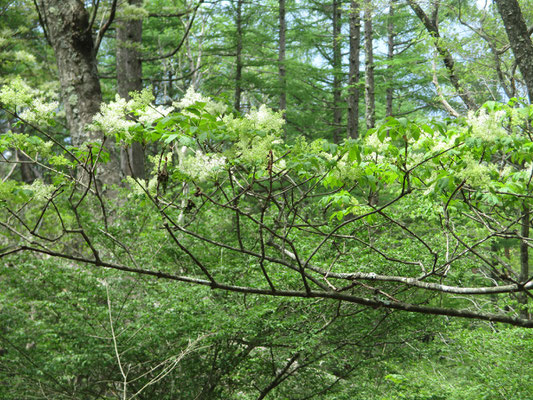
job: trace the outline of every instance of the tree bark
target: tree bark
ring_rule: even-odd
[[[432,38],[435,47],[437,51],[442,58],[448,73],[450,81],[458,94],[468,109],[473,110],[477,109],[477,105],[468,91],[464,89],[460,82],[455,70],[455,62],[449,50],[442,45],[438,28],[438,8],[435,8],[431,19],[428,16],[416,2],[415,0],[407,0],[410,6],[422,23]]]
[[[102,98],[100,84],[97,75],[97,66],[94,51],[94,44],[89,27],[89,16],[82,2],[78,0],[44,0],[41,5],[51,43],[55,53],[61,87],[62,99],[65,107],[67,123],[72,139],[73,145],[78,146],[85,141],[97,139],[94,135],[84,129],[85,125],[91,122],[93,116],[99,111]]]
[[[349,75],[348,120],[348,138],[357,138],[359,135],[359,101],[360,97],[359,84],[360,72],[359,74],[360,52],[360,7],[359,0],[352,0],[350,4],[350,13],[349,17],[350,35],[349,44],[350,42],[349,71]]]
[[[332,4],[333,40],[333,110],[333,141],[338,144],[340,140],[340,133],[342,129],[342,124],[341,93],[342,58],[341,49],[341,43],[340,39],[341,33],[341,5],[339,0],[333,0]]]
[[[495,0],[500,15],[504,23],[507,35],[517,63],[527,88],[529,102],[533,103],[533,44],[526,24],[518,2],[515,0]],[[519,280],[523,284],[527,282],[529,278],[529,258],[528,245],[526,241],[529,237],[530,223],[530,212],[529,207],[526,203],[523,208],[523,214],[521,224],[521,231],[522,241],[520,247],[520,263],[521,267]],[[521,313],[522,318],[529,318],[529,313],[527,307],[528,298],[526,293],[519,294],[519,301],[523,306]]]
[[[138,91],[142,90],[142,63],[141,59],[140,48],[142,41],[142,19],[124,19],[117,22],[116,43],[117,48],[116,52],[117,74],[117,91],[119,96],[127,100],[131,98],[129,93],[133,91]],[[121,148],[121,169],[123,174],[139,178],[144,178],[145,173],[144,169],[144,150],[142,144],[138,143],[133,143],[131,147],[125,148]],[[128,3],[134,6],[142,6],[142,0],[129,0]]]
[[[243,67],[242,60],[243,38],[242,18],[242,14],[243,0],[237,0],[237,11],[235,23],[236,23],[236,60],[235,83],[235,92],[234,107],[236,111],[241,111],[242,80],[242,71]]]
[[[279,111],[286,111],[286,67],[285,63],[286,55],[286,31],[287,27],[286,22],[286,5],[285,0],[279,0],[279,50],[278,59],[279,71],[278,71],[280,88]]]
[[[533,44],[524,19],[521,9],[517,0],[495,0],[499,13],[503,21],[512,50],[527,88],[529,102],[533,103]]]
[[[78,146],[88,141],[97,141],[102,139],[100,134],[86,130],[85,126],[91,122],[94,115],[99,111],[102,98],[100,84],[97,74],[97,68],[94,44],[89,25],[89,14],[80,0],[43,0],[39,6],[40,13],[43,17],[48,36],[54,50],[58,69],[62,101],[65,108],[67,124],[71,137],[73,146]],[[118,183],[120,176],[118,166],[118,159],[114,152],[114,148],[111,144],[107,150],[111,153],[109,162],[106,168],[102,168],[99,177],[102,182],[107,184]]]
[[[365,112],[366,128],[371,130],[375,125],[375,90],[374,71],[373,48],[373,35],[372,12],[372,5],[371,0],[365,0],[364,15],[365,50]]]
[[[529,278],[529,246],[527,242],[529,238],[530,224],[530,211],[528,205],[524,204],[522,212],[523,212],[521,223],[521,233],[522,239],[520,247],[520,267],[521,265],[519,280],[521,284],[526,284]],[[518,300],[522,305],[523,307],[520,314],[522,318],[529,318],[529,314],[527,306],[528,304],[528,297],[526,293],[519,293]]]
[[[394,52],[395,46],[394,41],[395,37],[394,26],[394,16],[395,12],[394,5],[395,0],[389,0],[389,12],[387,24],[387,36],[388,46],[387,57],[388,63],[387,67],[388,75],[389,82],[386,91],[386,116],[388,117],[393,115],[393,96],[394,94],[392,85],[392,81],[393,67],[391,63],[394,57]]]

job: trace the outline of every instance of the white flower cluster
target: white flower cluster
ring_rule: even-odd
[[[0,102],[7,106],[15,108],[16,107],[26,107],[30,105],[38,92],[25,83],[20,77],[17,77],[8,84],[3,86],[0,92]]]
[[[25,185],[25,188],[33,192],[33,199],[36,201],[41,201],[48,200],[56,188],[52,185],[46,185],[41,179],[37,179],[30,185]]]
[[[46,125],[49,119],[53,118],[55,115],[55,111],[59,108],[59,103],[55,101],[47,102],[40,98],[36,98],[33,102],[30,108],[25,109],[20,115],[22,119],[34,124],[39,125]]]
[[[226,158],[218,155],[208,155],[198,151],[195,155],[186,157],[182,161],[179,166],[180,171],[188,176],[192,179],[198,182],[201,182],[214,177],[224,169],[226,162]]]
[[[34,55],[25,51],[21,50],[18,50],[11,54],[12,59],[17,61],[21,63],[32,64],[36,62],[36,59]]]
[[[270,109],[264,104],[257,109],[252,109],[246,116],[246,118],[254,123],[255,128],[273,132],[280,133],[282,129],[285,122],[283,118],[283,112],[275,112]]]
[[[391,143],[391,138],[388,136],[385,137],[383,141],[381,141],[378,137],[378,136],[377,132],[373,132],[373,133],[365,137],[364,141],[366,145],[375,148],[378,153],[383,152],[388,148],[390,141]]]
[[[386,157],[391,142],[391,138],[387,135],[384,139],[382,143],[378,137],[377,132],[372,133],[364,138],[364,144],[374,151],[369,153],[362,156],[363,160],[367,161],[371,161],[375,163],[381,163]]]
[[[166,107],[162,106],[154,107],[148,104],[145,109],[137,113],[137,118],[139,122],[146,126],[150,126],[158,119],[162,117],[167,116],[170,112],[174,110],[174,107]]]
[[[408,153],[408,158],[407,162],[408,168],[411,168],[419,164],[427,158],[427,154],[423,152],[418,151],[414,152],[412,151]]]
[[[263,165],[267,163],[268,159],[267,158],[270,150],[272,150],[272,146],[275,141],[276,137],[272,135],[269,135],[265,137],[257,136],[250,138],[242,138],[235,145],[238,150],[241,154],[241,159],[247,163]]]
[[[484,108],[481,108],[476,115],[473,111],[468,112],[467,122],[472,128],[472,137],[482,139],[483,141],[492,142],[507,135],[505,130],[502,125],[503,118],[505,117],[505,111],[501,110],[488,114]]]
[[[265,105],[261,105],[259,109],[253,109],[243,118],[226,115],[223,119],[227,130],[237,136],[238,140],[235,144],[235,148],[240,154],[243,161],[254,164],[265,164],[267,161],[267,156],[275,144],[282,144],[283,140],[279,136],[281,135],[283,126],[285,122],[283,118],[282,112],[274,112]],[[256,131],[261,131],[267,135],[259,135]]]
[[[134,126],[136,122],[128,118],[128,114],[135,114],[138,121],[146,126],[150,126],[158,119],[167,115],[173,110],[173,107],[166,108],[162,106],[154,107],[150,102],[154,99],[148,88],[138,93],[132,94],[132,99],[128,101],[122,98],[117,93],[115,101],[107,104],[102,104],[100,112],[93,117],[93,122],[88,128],[92,130],[100,130],[106,135],[121,135],[127,140],[132,139],[128,131],[130,127]]]
[[[341,181],[348,181],[353,182],[359,178],[363,172],[363,170],[359,164],[350,162],[346,153],[335,165],[335,168],[330,171],[329,175],[336,178]],[[327,159],[331,159],[335,158],[328,153],[322,152],[321,156]]]
[[[463,161],[465,161],[466,165],[464,169],[457,174],[458,177],[462,179],[466,179],[466,182],[471,185],[482,188],[487,188],[490,184],[491,180],[490,176],[492,172],[496,171],[496,167],[493,165],[489,165],[484,162],[480,162],[474,158],[471,154],[465,154],[463,157]]]
[[[436,137],[435,139],[435,143],[432,147],[432,149],[431,149],[433,153],[439,153],[453,147],[453,144],[459,135],[455,134],[448,139],[445,139],[441,137]]]
[[[59,105],[58,101],[47,101],[41,91],[33,89],[26,84],[20,77],[16,77],[10,84],[3,86],[0,92],[0,102],[11,108],[18,109],[20,118],[32,124],[39,125],[48,125],[50,119],[54,117]]]
[[[88,128],[92,130],[101,130],[106,135],[124,134],[128,138],[128,129],[136,124],[135,122],[126,118],[127,114],[129,113],[128,102],[117,94],[115,101],[107,104],[102,104],[100,112],[93,117],[93,122]]]
[[[204,96],[200,93],[196,92],[192,85],[186,92],[184,97],[178,102],[173,103],[174,107],[179,109],[183,109],[193,105],[198,102],[202,103],[206,103],[205,107],[205,111],[211,114],[217,115],[218,114],[223,114],[227,111],[227,106],[222,103],[213,101],[209,98]]]
[[[432,156],[442,153],[452,148],[459,135],[460,134],[454,134],[450,137],[446,137],[434,132],[432,136],[430,134],[426,133],[424,138],[417,141],[409,148],[408,157],[408,168],[411,168]]]

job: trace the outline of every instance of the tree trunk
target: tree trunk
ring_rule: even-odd
[[[366,128],[371,130],[375,125],[375,91],[374,72],[373,49],[373,36],[372,13],[372,7],[371,0],[365,0],[364,15],[365,50],[365,110]]]
[[[394,9],[395,3],[394,5],[395,0],[389,0],[389,13],[387,27],[387,32],[388,46],[387,57],[388,63],[387,67],[388,75],[388,86],[386,90],[386,116],[388,117],[393,115],[393,96],[394,94],[392,85],[393,77],[393,67],[391,63],[394,57],[394,47],[395,49],[394,41],[395,37],[394,26],[394,15],[395,11]]]
[[[456,74],[454,60],[448,49],[443,46],[440,40],[440,34],[438,28],[437,15],[438,17],[438,8],[435,8],[432,18],[430,19],[418,4],[413,0],[408,0],[409,5],[423,24],[433,40],[434,45],[437,51],[442,58],[448,73],[450,81],[460,97],[469,110],[474,110],[478,108],[470,93],[463,88]]]
[[[505,26],[506,31],[514,56],[526,85],[530,103],[533,103],[533,44],[524,18],[517,0],[495,0],[497,7]]]
[[[533,103],[533,43],[529,34],[528,29],[521,11],[519,4],[516,0],[495,0],[500,14],[504,23],[508,38],[514,55],[527,88],[530,103]],[[523,208],[523,214],[521,224],[521,231],[522,241],[520,247],[520,263],[521,267],[519,281],[523,283],[527,282],[529,278],[529,256],[527,240],[529,238],[530,222],[530,212],[529,207],[526,203]],[[529,314],[527,307],[528,298],[526,293],[519,294],[519,301],[523,306],[521,313],[522,318],[528,318]]]
[[[97,139],[84,129],[85,125],[91,122],[92,118],[99,110],[102,99],[100,85],[97,75],[97,66],[94,51],[93,39],[89,30],[88,14],[80,0],[45,0],[41,4],[47,25],[48,34],[55,53],[61,87],[61,93],[65,108],[68,127],[72,138],[73,145],[78,146],[85,141]]]
[[[25,183],[29,184],[33,183],[38,176],[31,160],[20,150],[15,148],[13,150],[14,154],[15,162],[20,162],[19,164],[21,175],[21,180]],[[23,133],[24,126],[22,125],[13,124],[12,120],[7,120],[8,131],[19,133]]]
[[[332,4],[333,34],[333,104],[333,123],[334,127],[333,132],[333,141],[338,144],[340,140],[340,133],[342,129],[342,124],[341,93],[342,58],[341,49],[341,42],[340,38],[341,34],[341,5],[339,0],[333,0]]]
[[[286,15],[285,0],[279,0],[279,55],[278,53],[279,77],[280,90],[279,109],[281,111],[286,111],[286,68],[285,64],[286,52]]]
[[[242,80],[242,71],[243,67],[242,60],[243,36],[242,23],[242,14],[243,0],[237,0],[236,28],[236,60],[235,83],[235,92],[234,107],[236,111],[241,111]]]
[[[527,283],[529,276],[529,246],[527,242],[529,238],[530,222],[530,212],[528,204],[524,204],[522,212],[523,212],[521,223],[521,233],[522,239],[520,247],[520,264],[521,268],[520,271],[519,282],[523,284]],[[526,293],[519,293],[518,301],[522,304],[523,308],[521,311],[521,318],[529,318],[529,314],[527,306],[528,302],[528,297]]]
[[[116,35],[117,91],[120,96],[126,100],[130,100],[129,92],[142,90],[142,66],[140,50],[142,39],[142,19],[136,19],[132,20],[127,18],[118,21]],[[139,178],[144,178],[145,173],[144,168],[144,150],[142,144],[138,143],[134,143],[131,147],[121,149],[121,169],[123,174],[133,176]],[[129,0],[128,3],[134,6],[142,6],[142,0]]]
[[[85,130],[85,126],[92,121],[92,117],[99,111],[102,98],[100,84],[97,74],[97,67],[93,40],[89,27],[89,15],[82,2],[78,0],[43,0],[40,4],[40,12],[43,17],[47,33],[55,53],[59,76],[62,101],[65,108],[67,124],[74,146],[79,146],[84,142],[101,140],[101,135]],[[112,145],[107,149],[111,154],[110,160],[106,167],[101,170],[99,177],[102,182],[107,184],[118,183],[120,177],[117,158]]]
[[[359,70],[360,56],[360,9],[359,0],[352,0],[350,4],[350,13],[349,17],[350,35],[349,44],[350,42],[349,71],[349,78],[348,117],[348,136],[351,138],[357,138],[359,135],[359,102],[360,94],[358,85],[360,76]]]

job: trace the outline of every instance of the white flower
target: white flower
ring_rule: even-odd
[[[515,172],[515,168],[511,167],[510,165],[506,165],[499,173],[499,178],[503,180],[507,179],[509,177]]]
[[[424,160],[426,159],[427,155],[426,153],[422,152],[409,152],[408,155],[409,155],[408,162],[408,167],[411,168],[419,164]]]
[[[205,96],[195,91],[195,89],[191,86],[187,91],[182,99],[178,102],[173,103],[174,106],[179,109],[183,109],[193,105],[198,102],[202,103],[206,103],[205,107],[205,111],[211,114],[222,114],[226,112],[227,106],[222,103],[216,102]]]
[[[172,110],[173,112],[174,107],[167,107],[159,106],[155,108],[150,105],[143,110],[138,112],[137,118],[142,124],[146,126],[150,126],[158,119],[167,116]]]
[[[377,132],[375,132],[365,137],[365,144],[376,149],[378,152],[385,151],[388,147],[388,146],[391,141],[391,140],[390,136],[386,136],[383,141],[380,140],[377,134]]]
[[[195,90],[192,86],[190,87],[189,87],[185,94],[185,95],[180,101],[175,103],[176,107],[179,108],[185,108],[195,104],[195,103],[200,102],[207,102],[209,99],[205,97],[201,94],[195,91]]]
[[[467,122],[472,128],[472,137],[481,139],[485,141],[492,142],[499,138],[506,136],[507,134],[502,125],[502,121],[505,116],[505,111],[501,110],[488,114],[484,108],[481,108],[477,115],[471,111],[468,113]]]
[[[285,159],[281,159],[273,164],[273,169],[275,172],[279,172],[285,169],[286,168],[286,164]]]
[[[186,157],[180,164],[179,170],[190,177],[194,180],[200,182],[216,176],[220,172],[224,169],[226,162],[226,158],[218,155],[207,155],[199,151],[195,155]]]
[[[55,112],[60,104],[56,101],[47,101],[45,97],[50,98],[50,92],[42,92],[28,86],[19,76],[11,81],[8,85],[3,86],[0,92],[0,102],[14,109],[18,110],[22,119],[32,124],[41,125],[48,125],[48,121],[55,116]]]
[[[474,158],[471,154],[468,153],[463,156],[463,160],[466,164],[465,168],[461,171],[458,172],[457,176],[462,179],[465,179],[470,185],[479,187],[483,188],[487,188],[491,182],[491,178],[490,176],[493,171],[496,171],[496,165],[489,165],[484,162],[480,162]]]
[[[29,107],[20,114],[21,118],[31,123],[39,125],[43,124],[47,124],[47,121],[54,116],[55,109],[56,111],[60,103],[54,101],[52,102],[47,102],[40,98],[36,98]]]
[[[12,107],[16,107],[27,106],[32,103],[35,96],[38,92],[29,86],[19,77],[17,77],[8,84],[3,86],[0,92],[0,102],[8,106]]]
[[[261,129],[278,133],[280,133],[282,129],[285,122],[283,118],[283,112],[275,112],[270,109],[264,104],[257,109],[253,109],[245,116],[248,120],[252,121],[257,129]]]
[[[127,134],[129,128],[135,125],[135,122],[127,119],[128,108],[126,100],[122,98],[117,93],[116,100],[107,104],[102,104],[100,113],[94,116],[93,122],[89,127],[89,129],[96,130],[101,130],[106,135]]]
[[[44,183],[40,179],[36,179],[31,185],[25,185],[25,188],[33,192],[33,199],[37,201],[41,201],[48,200],[56,188],[52,185],[48,185]]]
[[[25,51],[21,50],[17,51],[16,51],[11,55],[12,59],[16,60],[18,62],[22,63],[31,64],[36,62],[36,59],[34,55]]]

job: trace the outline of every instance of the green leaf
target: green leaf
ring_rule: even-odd
[[[171,134],[165,137],[164,142],[164,143],[168,144],[172,142],[177,139],[180,135],[175,133],[173,134]]]

